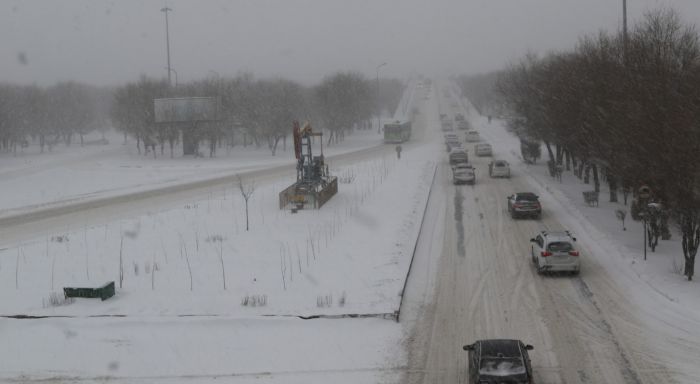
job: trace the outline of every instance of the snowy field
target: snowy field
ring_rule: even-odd
[[[100,382],[104,380],[151,382],[209,382],[215,380],[262,383],[357,382],[396,382],[405,359],[400,347],[405,332],[395,318],[436,166],[434,156],[438,147],[433,143],[406,147],[399,161],[391,151],[377,151],[359,160],[334,163],[330,156],[331,173],[339,177],[339,193],[320,210],[292,212],[278,209],[278,193],[294,181],[288,177],[245,179],[256,184],[249,202],[249,232],[245,227],[245,206],[238,187],[232,184],[212,189],[177,204],[167,199],[135,217],[93,225],[59,219],[47,234],[19,241],[0,236],[0,331],[4,339],[1,355],[0,381]],[[293,154],[281,152],[274,159],[265,150],[216,158],[147,158],[119,145],[98,149],[90,147],[41,155],[27,153],[9,158],[2,172],[8,179],[2,211],[8,215],[35,210],[44,204],[68,204],[84,197],[101,197],[239,172],[293,164]],[[87,299],[62,302],[62,286],[96,286],[115,280],[118,295],[106,301]],[[381,145],[381,137],[374,132],[360,132],[336,147],[324,148],[326,155],[348,153]],[[32,320],[13,319],[18,316],[40,317]],[[22,193],[44,188],[44,194]],[[63,180],[84,180],[81,185]]]
[[[445,154],[437,141],[405,145],[401,161],[386,152],[330,167],[341,180],[339,194],[320,210],[294,213],[277,209],[277,193],[292,180],[270,178],[259,181],[250,203],[250,231],[246,231],[243,200],[234,185],[212,189],[181,203],[167,201],[131,218],[94,225],[59,221],[51,232],[19,241],[0,235],[0,315],[51,316],[34,320],[0,319],[4,347],[0,351],[0,381],[102,382],[106,381],[155,383],[166,382],[305,383],[397,383],[406,369],[407,325],[390,321],[401,301],[401,293],[437,161]],[[680,383],[696,383],[700,375],[696,360],[700,353],[700,286],[678,274],[682,255],[677,232],[643,260],[641,224],[627,219],[625,232],[614,213],[623,203],[608,203],[606,185],[602,185],[600,207],[586,206],[580,192],[593,189],[566,171],[561,183],[548,177],[545,162],[525,166],[519,157],[519,143],[497,119],[490,124],[472,110],[466,115],[494,149],[495,157],[509,160],[515,174],[523,177],[541,197],[545,212],[574,232],[584,248],[582,276],[593,285],[597,278],[586,269],[586,258],[592,258],[615,278],[614,288],[636,308],[648,340],[663,354],[654,357],[675,371]],[[54,193],[53,203],[64,204],[80,197],[75,185],[58,181],[77,177],[108,181],[104,190],[82,186],[98,196],[177,182],[288,164],[292,155],[281,151],[275,160],[265,150],[227,164],[238,155],[193,159],[143,158],[116,145],[98,150],[86,147],[77,154],[66,152],[54,157],[27,154],[10,159],[1,173],[8,176],[8,205],[0,207],[4,214],[34,209],[44,201],[40,195],[21,194],[32,182]],[[58,306],[51,299],[64,285],[99,285],[110,279],[119,284],[120,268],[124,277],[116,297],[104,302],[84,299]],[[378,134],[370,132],[326,152],[346,153],[380,144]],[[429,132],[437,132],[437,106],[428,101],[421,117],[429,116]],[[128,177],[119,177],[121,167],[134,173]]]
[[[82,147],[75,143],[68,147],[61,144],[42,154],[38,145],[33,145],[18,151],[16,155],[12,153],[0,153],[0,177],[3,181],[3,186],[0,190],[0,217],[18,214],[36,209],[89,199],[117,195],[140,190],[148,190],[181,183],[207,179],[278,166],[287,166],[293,169],[295,159],[291,140],[286,151],[280,145],[274,157],[264,144],[259,150],[252,145],[245,147],[239,145],[229,150],[219,148],[214,158],[208,157],[208,150],[202,149],[203,157],[182,156],[178,149],[171,160],[167,146],[162,156],[157,148],[157,156],[138,154],[135,140],[129,139],[125,145],[122,135],[114,133],[108,135],[108,145],[99,144],[100,133],[86,136],[86,142],[91,143]],[[340,144],[328,146],[324,143],[324,155],[330,156],[351,152],[360,149],[382,145],[383,137],[372,129],[355,132]]]
[[[306,210],[293,214],[278,207],[278,193],[292,181],[280,181],[258,186],[249,202],[250,232],[245,230],[245,205],[238,189],[233,187],[216,190],[180,206],[150,211],[130,220],[108,223],[98,227],[84,227],[74,224],[62,231],[19,244],[7,245],[0,252],[3,267],[0,271],[0,306],[3,314],[48,315],[221,315],[238,316],[265,315],[392,314],[396,311],[435,164],[422,158],[401,160],[388,156],[333,170],[340,178],[340,193],[320,210]],[[46,293],[59,291],[66,286],[98,286],[112,279],[120,289],[118,297],[103,306],[88,300],[64,306],[47,305],[50,298]]]

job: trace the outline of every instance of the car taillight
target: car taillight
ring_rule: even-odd
[[[542,251],[541,254],[542,257],[547,257],[552,255],[552,253],[547,251]]]
[[[522,206],[521,204],[515,203],[511,206],[513,206],[513,208],[521,208]]]
[[[577,251],[571,251],[570,250],[569,255],[574,256],[579,256],[579,252]]]

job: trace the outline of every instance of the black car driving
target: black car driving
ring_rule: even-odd
[[[508,210],[512,218],[525,217],[533,217],[538,219],[541,218],[542,212],[542,208],[538,196],[530,192],[518,192],[508,197]]]
[[[531,364],[528,352],[534,348],[530,345],[525,345],[521,340],[503,339],[491,339],[487,340],[479,340],[470,345],[466,345],[462,348],[468,352],[468,367],[469,383],[484,384],[492,383],[497,384],[511,383],[516,384],[531,384],[533,380]]]

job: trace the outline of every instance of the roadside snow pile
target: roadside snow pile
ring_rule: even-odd
[[[398,309],[401,291],[417,236],[435,166],[426,156],[413,156],[398,161],[392,155],[333,170],[336,175],[355,175],[341,180],[339,193],[320,210],[303,210],[293,214],[278,207],[278,193],[293,180],[279,180],[257,186],[249,202],[250,230],[245,229],[245,206],[239,190],[233,185],[211,191],[206,195],[180,206],[146,212],[128,221],[114,222],[98,227],[86,227],[76,223],[64,231],[0,249],[0,314],[88,316],[95,315],[220,315],[237,316],[278,315],[299,316],[353,314],[392,314]],[[58,306],[52,298],[66,286],[99,286],[108,281],[115,281],[118,295],[102,304],[86,299]]]

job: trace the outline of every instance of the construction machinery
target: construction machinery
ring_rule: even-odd
[[[318,209],[337,193],[338,187],[337,177],[329,175],[328,165],[324,162],[322,139],[322,132],[314,132],[311,126],[307,121],[301,128],[298,121],[293,122],[293,134],[295,155],[297,162],[297,181],[279,194],[279,201],[280,209],[291,208],[295,213],[297,209],[311,208]],[[318,156],[314,156],[312,152],[315,138],[318,138],[320,148]]]

